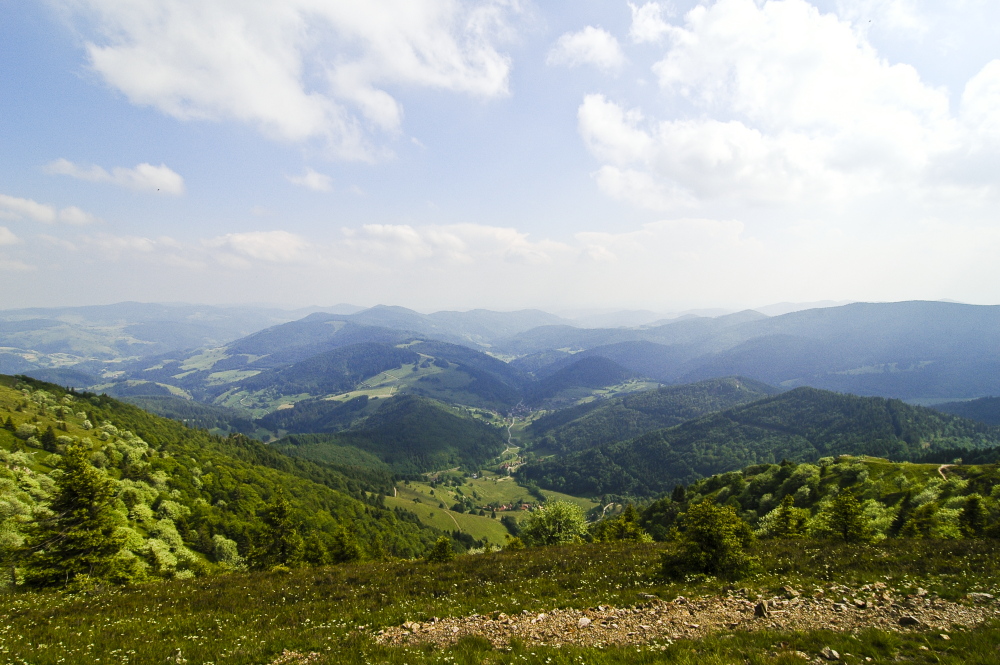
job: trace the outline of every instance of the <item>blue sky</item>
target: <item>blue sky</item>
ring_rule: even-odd
[[[934,3],[909,0],[655,2],[552,2],[424,0],[233,2],[222,0],[57,0],[41,3],[0,2],[0,307],[143,301],[400,304],[424,311],[446,308],[543,309],[743,307],[782,301],[938,299],[1000,303],[1000,188],[1000,8],[989,2]]]

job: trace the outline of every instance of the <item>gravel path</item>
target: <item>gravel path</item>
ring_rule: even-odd
[[[868,628],[897,631],[934,629],[946,633],[954,627],[968,627],[1000,616],[1000,603],[987,594],[971,594],[968,603],[950,602],[923,594],[896,598],[880,584],[852,590],[843,587],[813,592],[808,596],[786,586],[781,597],[751,599],[738,593],[722,597],[679,598],[666,602],[651,596],[637,606],[626,608],[600,606],[584,610],[560,609],[536,614],[525,611],[519,615],[496,614],[436,619],[426,622],[410,622],[378,632],[378,642],[394,645],[432,643],[448,645],[467,635],[483,636],[496,646],[507,646],[512,639],[535,644],[593,646],[628,645],[700,637],[719,631],[750,631],[763,629],[803,631],[829,629],[848,632]]]

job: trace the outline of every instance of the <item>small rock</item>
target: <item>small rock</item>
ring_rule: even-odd
[[[762,599],[755,607],[754,614],[758,617],[767,617],[770,613],[767,601]]]
[[[947,634],[943,633],[939,636],[944,640],[950,640],[950,636]]]
[[[820,656],[826,660],[831,661],[835,661],[840,659],[840,654],[835,650],[827,646],[823,648],[820,652]]]
[[[651,600],[658,599],[658,598],[659,597],[654,594],[644,593],[640,593],[639,597],[647,600]]]
[[[853,601],[855,606],[859,609],[866,609],[868,606],[868,602],[862,599],[856,599]]]
[[[459,627],[455,626],[451,628],[451,632],[454,634],[456,634],[460,631]]]
[[[909,615],[904,615],[898,621],[899,626],[920,626],[920,621],[914,617]]]
[[[414,633],[420,629],[420,624],[416,622],[406,622],[401,626],[407,630]]]
[[[781,591],[785,594],[787,598],[792,599],[799,597],[801,595],[800,592],[791,587],[786,585],[781,588]]]
[[[972,592],[968,594],[969,599],[975,602],[987,602],[995,597],[991,594],[987,593],[976,592]]]
[[[834,603],[833,606],[833,610],[837,612],[842,612],[846,611],[847,607],[847,605],[842,603]]]
[[[916,596],[921,597],[925,597],[928,593],[929,592],[925,589],[917,587],[919,588],[916,591]]]
[[[584,628],[590,626],[592,622],[589,618],[585,617],[581,617],[578,621],[578,628]]]

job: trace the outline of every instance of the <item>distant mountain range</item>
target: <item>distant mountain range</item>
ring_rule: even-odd
[[[440,356],[466,378],[418,376],[428,394],[472,386],[466,393],[480,396],[479,405],[501,408],[551,397],[550,385],[596,389],[631,377],[666,384],[683,384],[716,377],[739,376],[787,389],[808,386],[856,394],[914,399],[968,399],[1000,394],[1000,307],[915,301],[825,306],[773,316],[750,310],[715,317],[691,316],[639,327],[583,328],[566,319],[535,310],[504,313],[485,310],[423,314],[401,307],[379,306],[362,310],[345,306],[275,323],[299,313],[276,310],[133,304],[58,310],[21,310],[0,313],[0,371],[19,372],[69,385],[134,395],[147,391],[222,404],[239,391],[268,391],[272,399],[302,380],[288,378],[301,371],[324,372],[319,356],[357,344],[406,345],[424,343],[422,361]],[[323,384],[333,394],[368,378],[356,373]],[[576,365],[586,358],[607,360],[597,375],[598,364]]]

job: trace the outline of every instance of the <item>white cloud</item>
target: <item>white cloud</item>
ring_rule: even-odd
[[[70,206],[59,211],[59,220],[68,224],[81,226],[90,224],[98,221],[96,217],[86,212],[75,206]]]
[[[317,172],[311,168],[307,167],[304,174],[300,176],[286,176],[291,183],[319,192],[330,192],[333,188],[333,181],[331,177]]]
[[[67,175],[71,177],[92,182],[104,182],[139,191],[158,192],[178,196],[184,193],[184,178],[165,165],[156,166],[146,163],[142,163],[131,169],[116,167],[110,172],[99,166],[83,167],[61,157],[45,166],[45,171],[51,174]]]
[[[547,56],[547,65],[563,65],[573,67],[583,65],[591,65],[605,71],[617,70],[625,63],[626,59],[616,38],[604,29],[588,26],[579,32],[562,34]]]
[[[633,42],[640,43],[658,42],[671,31],[671,26],[662,17],[663,11],[661,6],[655,2],[648,2],[640,6],[628,2],[632,15],[632,22],[629,35]]]
[[[21,198],[0,194],[0,218],[9,219],[19,219],[26,218],[45,223],[51,223],[55,221],[57,216],[56,210],[50,205],[42,204],[30,199]]]
[[[555,256],[565,253],[568,248],[561,243],[550,241],[531,242],[527,234],[511,228],[470,224],[414,226],[406,225],[370,224],[356,229],[343,229],[342,247],[347,250],[343,257],[346,262],[359,255],[381,264],[386,261],[429,261],[471,266],[485,260],[497,260],[504,263],[527,265],[551,264]]]
[[[661,87],[672,96],[672,109],[691,108],[689,113],[658,121],[600,95],[587,95],[578,111],[579,132],[592,153],[605,164],[595,174],[599,187],[609,195],[652,209],[683,209],[696,203],[842,205],[868,196],[893,194],[902,200],[980,197],[997,183],[983,179],[986,171],[966,158],[1000,125],[1000,65],[989,64],[967,86],[961,115],[950,112],[948,91],[926,84],[909,64],[888,64],[852,25],[801,0],[723,0],[688,11],[683,27],[670,27],[670,47],[653,68]]]
[[[7,228],[0,225],[0,246],[16,244],[20,242],[16,235]]]
[[[265,231],[233,233],[203,241],[205,247],[213,249],[224,250],[240,260],[250,259],[274,263],[289,263],[302,260],[309,244],[299,236],[286,231]]]
[[[55,207],[32,200],[0,194],[0,219],[20,220],[25,218],[35,221],[50,224],[59,221],[74,225],[84,225],[100,221],[96,217],[75,206],[67,207],[57,211]]]
[[[0,271],[15,272],[27,272],[37,269],[33,266],[17,260],[10,260],[0,257]]]
[[[519,11],[516,0],[369,0],[361,3],[348,0],[250,0],[236,3],[225,0],[139,0],[125,4],[116,0],[57,0],[78,16],[89,41],[86,46],[92,68],[135,104],[148,105],[179,119],[233,119],[256,125],[270,135],[292,141],[323,139],[344,159],[372,159],[380,152],[369,145],[368,128],[391,133],[399,131],[403,109],[390,90],[392,86],[422,87],[488,97],[507,94],[510,59],[496,48],[509,35],[508,18]]]

